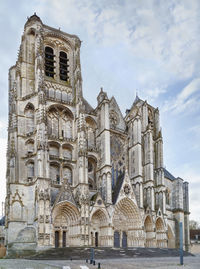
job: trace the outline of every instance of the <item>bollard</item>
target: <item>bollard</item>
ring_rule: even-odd
[[[90,260],[90,264],[94,263],[92,262],[94,261]]]
[[[86,259],[86,263],[88,263],[88,259]]]
[[[101,269],[101,266],[99,262],[98,265],[98,269]]]
[[[179,224],[179,238],[180,244],[179,242],[180,246],[180,265],[183,265],[183,226],[181,221]]]
[[[93,262],[93,265],[95,265],[95,259]]]
[[[90,259],[93,260],[94,260],[94,248],[91,248],[90,253]]]

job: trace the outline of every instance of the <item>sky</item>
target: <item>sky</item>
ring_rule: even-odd
[[[93,107],[96,107],[96,98],[102,86],[110,98],[114,95],[124,115],[126,108],[130,108],[135,98],[137,91],[140,98],[160,109],[161,122],[164,144],[164,165],[176,177],[180,177],[189,182],[191,219],[200,222],[200,143],[199,139],[200,135],[200,0],[194,0],[83,0],[79,1],[73,0],[20,0],[16,1],[6,0],[0,0],[0,34],[1,38],[0,47],[0,133],[0,203],[5,199],[5,185],[8,109],[8,68],[15,64],[25,22],[35,11],[44,24],[58,28],[65,32],[78,35],[82,42],[81,49],[81,63],[83,82],[83,95]]]

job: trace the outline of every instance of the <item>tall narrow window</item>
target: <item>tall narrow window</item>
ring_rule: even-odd
[[[67,54],[65,52],[61,51],[60,54],[60,79],[66,81],[67,81],[69,77],[68,76],[69,71],[68,70],[69,64],[68,66],[68,61]]]
[[[34,164],[35,163],[31,162],[29,164],[28,162],[27,169],[27,174],[28,178],[30,178],[34,177]]]
[[[53,53],[53,49],[49,47],[45,47],[45,75],[49,77],[54,77],[54,67],[55,69],[54,64],[54,57],[55,55]]]

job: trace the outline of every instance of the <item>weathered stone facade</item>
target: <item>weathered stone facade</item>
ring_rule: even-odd
[[[78,37],[44,25],[38,16],[34,14],[26,22],[16,65],[10,68],[9,77],[9,113],[7,169],[6,226],[6,243],[9,249],[39,249],[51,247],[73,246],[142,247],[178,247],[179,239],[178,232],[179,222],[183,221],[184,231],[184,245],[187,250],[189,245],[188,206],[188,183],[179,178],[175,178],[163,168],[163,144],[162,135],[159,123],[159,111],[137,97],[124,118],[113,96],[110,100],[102,88],[97,98],[98,104],[94,110],[83,97],[80,58],[80,49],[81,43]]]

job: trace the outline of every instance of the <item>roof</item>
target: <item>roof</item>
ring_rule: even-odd
[[[176,179],[167,169],[163,168],[164,172],[164,177],[166,177],[168,179],[172,180],[172,181]]]
[[[113,204],[115,204],[117,200],[119,193],[121,189],[121,185],[122,186],[125,174],[126,173],[122,173],[122,174],[118,176],[116,185],[115,185],[112,195],[112,200]]]
[[[94,110],[91,105],[87,102],[85,98],[81,98],[83,99],[83,103],[85,107],[85,111],[86,113],[90,113],[90,112],[94,111]]]
[[[0,220],[0,226],[4,226],[5,224],[5,216],[3,216]]]

